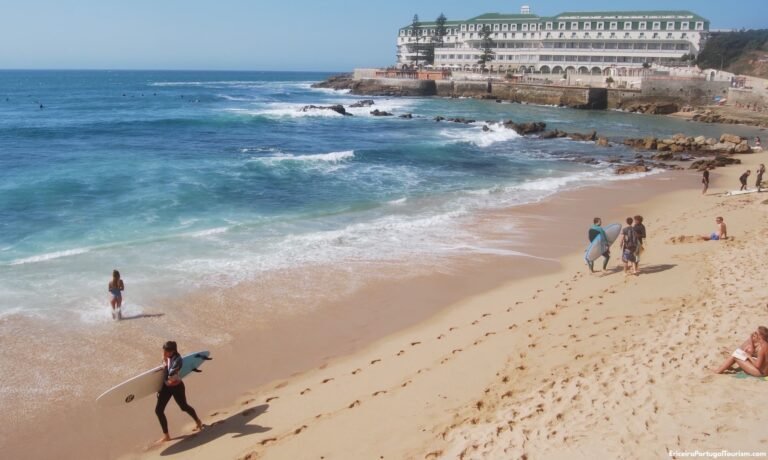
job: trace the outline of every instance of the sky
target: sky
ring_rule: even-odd
[[[546,16],[565,11],[660,9],[687,9],[708,18],[713,29],[768,28],[768,0],[741,0],[733,4],[717,0],[678,1],[668,0],[619,1],[615,0],[548,0],[544,1],[454,0],[127,0],[0,0],[0,69],[145,69],[346,71],[356,67],[390,66],[396,59],[396,36],[398,28],[408,25],[415,13],[423,20],[434,20],[442,11],[449,20],[467,19],[487,12],[518,13],[522,4],[530,5],[533,13]]]

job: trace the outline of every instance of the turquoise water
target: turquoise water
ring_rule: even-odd
[[[719,135],[723,128],[612,112],[591,112],[480,101],[409,98],[375,98],[375,108],[399,114],[412,113],[415,119],[372,117],[369,108],[351,109],[352,118],[325,111],[299,111],[306,104],[354,103],[360,97],[309,88],[326,73],[252,72],[0,71],[0,315],[12,313],[46,317],[62,309],[76,313],[84,321],[107,321],[106,284],[113,268],[121,269],[128,288],[126,298],[137,308],[161,296],[198,288],[229,286],[270,271],[319,264],[388,260],[494,249],[466,243],[472,238],[460,225],[477,210],[534,201],[565,188],[615,179],[607,162],[589,166],[572,160],[585,155],[604,160],[612,156],[630,158],[635,154],[621,146],[602,150],[591,144],[520,137],[496,124],[484,133],[481,122],[465,125],[433,122],[435,115],[471,117],[480,120],[544,121],[551,127],[575,132],[595,129],[608,136],[666,135],[681,131]]]

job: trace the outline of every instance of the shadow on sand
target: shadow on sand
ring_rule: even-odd
[[[676,264],[658,264],[656,265],[640,266],[640,274],[643,275],[648,274],[652,274],[666,271],[676,267]]]
[[[268,404],[263,404],[237,413],[225,419],[217,421],[199,432],[175,438],[175,443],[162,451],[160,456],[169,456],[183,453],[212,441],[222,436],[234,434],[234,437],[239,437],[266,432],[272,429],[269,427],[263,427],[259,425],[249,425],[248,423],[260,415],[266,412],[269,406]]]

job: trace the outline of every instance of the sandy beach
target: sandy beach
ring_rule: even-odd
[[[766,306],[763,294],[766,210],[762,193],[727,197],[721,192],[733,189],[741,172],[767,160],[763,153],[739,156],[745,164],[714,170],[709,195],[700,196],[698,172],[671,172],[565,192],[541,202],[483,214],[472,224],[489,239],[510,238],[509,254],[460,259],[414,276],[397,278],[398,266],[357,290],[342,291],[343,275],[332,283],[334,273],[313,273],[339,289],[321,308],[299,315],[285,314],[266,317],[249,334],[234,328],[231,340],[210,348],[215,359],[187,382],[188,396],[208,428],[194,435],[192,421],[171,402],[167,410],[174,442],[156,446],[151,442],[160,436],[150,397],[133,407],[108,409],[73,404],[50,407],[30,424],[11,425],[6,451],[39,459],[55,453],[62,458],[507,458],[666,457],[668,451],[707,450],[758,450],[766,441],[757,426],[764,422],[762,380],[713,375],[707,370],[720,364],[758,325],[765,324]],[[638,278],[623,276],[616,249],[606,272],[589,274],[582,259],[586,230],[594,214],[614,223],[636,213],[644,215],[649,235]],[[264,284],[252,284],[198,298],[195,302],[242,311]],[[725,217],[732,239],[721,242],[700,242],[694,237],[712,232],[716,214]],[[182,319],[148,318],[159,337]],[[91,393],[116,379],[108,373],[88,380]],[[212,343],[182,335],[184,352]],[[152,357],[153,343],[135,347]],[[75,431],[59,426],[67,421],[83,428]],[[131,326],[117,338],[130,341]],[[211,327],[230,319],[213,317]],[[34,443],[44,432],[49,443]]]
[[[619,221],[625,214],[644,214],[649,235],[639,277],[625,277],[613,259],[605,273],[589,274],[575,251],[561,258],[562,266],[538,275],[519,278],[438,309],[408,327],[389,333],[349,355],[329,357],[313,369],[252,387],[226,405],[213,408],[204,401],[213,381],[189,382],[190,401],[198,401],[208,429],[190,436],[191,422],[169,407],[176,440],[166,445],[132,450],[125,458],[498,458],[667,458],[669,452],[700,451],[761,451],[768,441],[760,427],[766,422],[764,380],[714,374],[710,372],[759,325],[766,324],[765,281],[766,207],[762,193],[728,197],[721,193],[732,188],[742,170],[766,161],[766,154],[741,155],[744,165],[715,170],[709,195],[701,197],[694,173],[671,173],[635,181],[647,187],[654,181],[686,184],[635,202],[631,182],[612,185],[628,205],[613,204],[604,221]],[[711,232],[716,214],[724,217],[729,227],[729,241],[705,242],[692,237]],[[557,201],[530,206],[576,209],[584,190],[559,196]],[[569,236],[551,245],[569,247],[579,244]],[[569,215],[555,225],[573,234]],[[531,217],[529,206],[505,212]],[[206,377],[219,373],[219,383],[228,385],[218,368]],[[146,425],[156,423],[146,411]]]

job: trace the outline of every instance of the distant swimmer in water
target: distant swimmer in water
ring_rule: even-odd
[[[44,105],[41,103],[39,106],[40,109],[44,109]]]
[[[113,319],[120,320],[122,319],[121,309],[122,299],[122,292],[125,288],[123,280],[121,278],[118,270],[113,270],[112,279],[108,285],[108,290],[111,295],[110,304],[112,308],[112,313]]]

